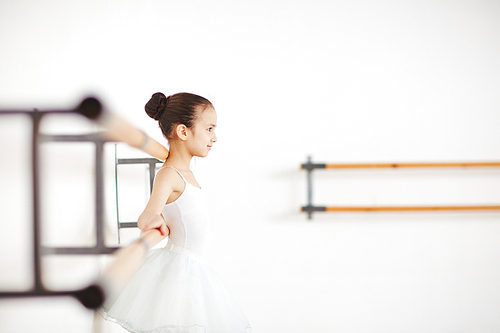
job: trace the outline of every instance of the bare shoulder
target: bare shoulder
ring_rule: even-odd
[[[185,185],[182,179],[177,172],[173,168],[167,167],[163,167],[157,172],[155,180],[155,185],[157,184],[162,187],[166,187],[171,189],[173,191],[183,191]]]
[[[169,198],[177,197],[183,192],[185,185],[182,179],[174,169],[166,167],[159,170],[156,175],[154,183],[152,192],[149,200],[144,211],[144,213],[160,214],[165,204],[168,202]]]

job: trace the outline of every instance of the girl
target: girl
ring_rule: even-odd
[[[105,318],[121,325],[130,332],[150,332],[223,333],[250,332],[251,328],[231,293],[218,276],[204,261],[210,234],[209,221],[202,191],[189,167],[193,156],[206,157],[217,139],[215,131],[217,120],[216,113],[210,101],[194,94],[180,93],[167,97],[161,93],[155,93],[144,107],[148,115],[158,121],[163,134],[170,143],[170,154],[162,167],[157,173],[150,199],[138,220],[138,225],[142,234],[151,229],[158,229],[163,236],[168,237],[168,242],[165,247],[150,250],[144,263],[119,296],[104,305],[100,312]]]

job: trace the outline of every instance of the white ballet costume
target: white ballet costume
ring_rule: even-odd
[[[105,319],[118,323],[131,333],[227,333],[250,332],[251,328],[233,295],[219,276],[204,261],[208,249],[210,236],[210,223],[207,212],[207,206],[201,189],[187,182],[180,172],[172,167],[182,178],[185,184],[184,192],[174,201],[164,206],[162,214],[170,231],[167,245],[163,248],[154,248],[149,251],[143,264],[119,296],[114,300],[106,301],[100,312]]]

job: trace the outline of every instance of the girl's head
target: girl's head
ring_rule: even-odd
[[[167,97],[162,93],[159,92],[152,95],[152,96],[145,106],[146,113],[153,119],[158,120],[160,129],[167,140],[176,140],[175,130],[178,125],[185,125],[189,130],[193,128],[198,117],[208,108],[213,108],[212,103],[205,98],[194,94],[186,93],[178,93]]]

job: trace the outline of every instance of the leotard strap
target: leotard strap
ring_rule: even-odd
[[[188,183],[184,176],[174,167],[172,166],[166,166],[170,168],[171,168],[176,171],[186,184],[187,183]]]
[[[171,166],[163,166],[165,167],[161,167],[160,170],[164,168],[171,168],[179,174],[179,175],[182,179],[186,185],[188,184],[198,189],[200,189],[202,188],[196,185],[194,185],[188,182],[186,179],[175,167]]]

